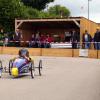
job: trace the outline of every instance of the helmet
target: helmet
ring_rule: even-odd
[[[27,49],[23,48],[24,49],[20,49],[19,52],[19,56],[23,57],[27,56],[25,57],[29,57],[29,51]]]
[[[12,68],[11,72],[12,76],[17,77],[18,75],[18,69],[19,68],[16,67]]]

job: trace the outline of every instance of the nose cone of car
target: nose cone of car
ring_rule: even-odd
[[[18,75],[18,69],[19,68],[16,67],[12,68],[11,72],[12,76],[17,77]]]

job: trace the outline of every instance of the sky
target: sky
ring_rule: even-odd
[[[49,7],[53,6],[57,4],[58,6],[58,4],[66,7],[70,10],[72,18],[73,17],[77,17],[82,16],[88,18],[88,0],[55,0],[54,2],[49,4],[48,7]],[[95,22],[100,23],[100,0],[89,0],[89,19]]]

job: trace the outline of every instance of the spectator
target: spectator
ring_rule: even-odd
[[[62,32],[60,35],[60,42],[64,42],[64,34]]]
[[[54,41],[53,37],[51,35],[47,35],[47,41],[50,43]]]
[[[51,37],[48,33],[46,40],[46,46],[44,47],[49,48],[50,48],[50,43],[54,41],[53,38],[54,37]]]
[[[94,47],[96,50],[100,50],[100,29],[98,28],[97,27],[96,33],[94,35]]]
[[[77,33],[77,48],[80,48],[80,34],[78,30]]]
[[[86,49],[90,49],[91,45],[92,38],[90,34],[89,34],[87,30],[85,30],[85,32],[82,37],[83,47]]]
[[[1,29],[0,34],[0,40],[3,40],[4,34],[3,29]]]
[[[65,32],[65,42],[70,42],[71,38],[71,33],[69,32]]]
[[[35,36],[35,47],[40,47],[40,33],[38,31]]]
[[[71,38],[72,46],[73,49],[77,49],[78,37],[78,33],[74,30],[73,29]]]
[[[21,33],[19,29],[17,29],[13,37],[14,40],[17,47],[21,46],[20,45],[21,39],[23,38]]]
[[[8,34],[6,32],[4,35],[4,42],[3,46],[7,47],[8,43]]]
[[[40,37],[40,35],[38,31],[35,36],[36,41],[38,41]]]
[[[46,40],[46,36],[43,34],[42,33],[40,38],[41,48],[44,48],[45,46]]]
[[[34,47],[35,45],[35,37],[34,32],[31,37],[31,39],[29,43],[29,47]]]

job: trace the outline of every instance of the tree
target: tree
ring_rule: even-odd
[[[55,0],[20,0],[27,6],[29,6],[36,9],[41,10],[45,9],[47,4],[54,1]]]
[[[39,14],[39,18],[50,18],[50,17],[49,13],[44,11],[40,11]]]
[[[42,14],[44,17],[43,13],[40,12],[42,11],[38,11],[38,10],[31,7],[26,6],[20,1],[22,0],[0,0],[0,28],[3,28],[5,32],[6,31],[13,31],[14,29],[14,27],[15,23],[14,25],[15,19],[16,18],[20,19],[24,19],[27,18],[25,19],[30,18],[37,18],[41,17]]]
[[[6,31],[12,31],[14,30],[14,26],[15,18],[23,19],[27,18],[25,19],[30,18],[38,18],[42,15],[44,16],[41,12],[41,11],[36,10],[38,9],[33,9],[36,7],[39,7],[37,8],[41,9],[45,8],[46,4],[54,0],[29,0],[27,1],[32,1],[33,5],[34,5],[36,6],[34,8],[26,6],[20,1],[22,0],[0,0],[0,28],[3,28],[5,32]],[[25,4],[27,0],[24,2]],[[36,5],[40,4],[39,5],[39,6]]]
[[[21,0],[0,0],[0,23],[1,25],[0,26],[4,28],[5,31],[10,31],[14,29],[14,24],[15,18],[22,18],[24,15],[25,17],[25,15],[24,11],[25,7],[20,1]]]
[[[26,11],[26,18],[39,18],[40,14],[40,13],[41,12],[36,9],[30,8],[32,7],[27,7],[25,11]]]
[[[68,17],[70,16],[70,12],[68,8],[58,5],[56,5],[54,6],[49,8],[47,12],[49,13],[50,17],[56,17],[58,18],[61,17],[59,18]]]

